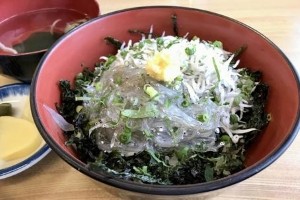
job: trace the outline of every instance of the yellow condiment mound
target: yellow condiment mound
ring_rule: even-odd
[[[0,117],[0,160],[9,161],[19,159],[27,156],[34,152],[42,144],[42,139],[37,129],[34,124],[26,120],[9,116]]]
[[[146,70],[147,74],[151,76],[153,78],[159,81],[172,82],[174,79],[182,74],[180,68],[180,64],[178,60],[177,61],[176,56],[170,54],[170,53],[166,51],[162,51],[160,52],[156,52],[153,57],[149,59],[146,65]]]

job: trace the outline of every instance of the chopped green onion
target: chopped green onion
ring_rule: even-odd
[[[238,123],[239,119],[238,115],[234,114],[231,114],[230,117],[230,122],[231,124],[235,124]]]
[[[120,120],[116,121],[109,121],[107,122],[111,124],[108,126],[114,128],[119,124]]]
[[[102,84],[99,82],[98,81],[95,85],[96,92],[97,91],[103,90],[102,89]]]
[[[133,58],[138,59],[143,59],[143,55],[142,52],[138,52],[134,54],[133,53]]]
[[[188,155],[189,147],[185,146],[187,147],[184,147],[180,149],[177,151],[176,152],[176,156],[179,160],[183,161],[182,160],[186,159]]]
[[[121,55],[123,59],[127,56],[128,52],[129,51],[124,50],[120,52],[120,56]]]
[[[218,81],[220,81],[221,80],[219,70],[214,57],[212,58],[214,67],[217,75]]]
[[[220,140],[223,144],[225,148],[230,148],[231,147],[233,143],[231,137],[226,134],[227,135],[222,135],[220,138]]]
[[[122,104],[124,100],[124,98],[120,95],[115,95],[112,102],[114,104]]]
[[[151,175],[148,171],[148,167],[146,166],[141,167],[143,168],[133,166],[133,170],[134,169],[136,173],[147,176],[151,176]]]
[[[223,175],[227,176],[231,174],[230,171],[226,170],[223,170]]]
[[[183,81],[183,77],[182,76],[178,76],[173,80],[176,82],[182,82]]]
[[[159,114],[160,113],[156,106],[153,104],[149,103],[144,106],[140,107],[138,110],[130,109],[126,109],[122,111],[121,110],[121,115],[125,117],[136,119],[139,118],[157,117]]]
[[[176,40],[171,41],[166,47],[167,49],[171,47],[171,46],[180,42],[177,38]]]
[[[108,57],[108,58],[106,62],[105,62],[102,69],[105,70],[109,69],[110,65],[116,60],[116,56],[112,56]]]
[[[106,106],[106,104],[108,100],[108,96],[106,95],[107,96],[102,96],[99,100],[99,102],[98,100],[99,105]]]
[[[144,47],[144,42],[140,42],[138,45],[140,50],[141,49]]]
[[[231,136],[226,135],[222,135],[220,139],[222,141],[226,143],[231,143],[232,141],[230,137]]]
[[[212,101],[216,103],[217,104],[219,104],[221,100],[220,96],[215,92],[213,90],[212,95]]]
[[[171,128],[173,129],[171,131],[172,133],[176,133],[179,129],[179,127],[175,126]]]
[[[190,47],[185,48],[185,53],[190,56],[194,54],[196,51],[196,49],[194,45],[193,47],[189,48]]]
[[[186,98],[181,104],[182,107],[187,107],[191,105],[190,100],[189,102]]]
[[[76,95],[75,100],[76,101],[88,101],[92,98],[84,96],[80,97],[77,97]]]
[[[215,41],[211,44],[215,47],[223,49],[223,45],[221,41],[216,41],[218,40]]]
[[[183,93],[183,102],[181,104],[182,107],[187,107],[191,105],[190,99],[188,94],[187,93]]]
[[[206,114],[201,114],[197,116],[197,120],[201,122],[206,122],[210,119],[209,118],[208,114],[204,113]]]
[[[157,38],[157,40],[156,40],[158,45],[163,45],[164,44],[164,40],[161,38]]]
[[[234,106],[239,106],[240,102],[242,101],[242,97],[240,95],[235,97],[234,96],[233,105]]]
[[[243,84],[241,88],[242,92],[247,95],[250,95],[251,94],[252,90],[254,87],[254,83],[251,79],[247,79]]]
[[[207,182],[210,181],[212,181],[214,178],[213,179],[214,175],[214,169],[211,167],[207,165],[205,168],[204,172],[204,176]]]
[[[153,132],[152,134],[151,131],[147,130],[144,130],[143,133],[147,140],[148,139],[152,139],[154,136]]]
[[[165,162],[161,160],[156,156],[154,151],[152,150],[147,150],[147,151],[150,155],[156,162],[161,163],[166,167],[168,167],[168,166]]]
[[[231,129],[232,131],[235,130],[239,129],[239,124],[238,123],[235,123],[231,124]]]
[[[153,43],[150,39],[146,39],[145,38],[144,43],[151,44]]]
[[[172,102],[172,100],[168,98],[164,101],[164,106],[165,108],[169,108],[171,106]]]
[[[170,83],[167,84],[171,87],[175,87],[179,85],[179,83],[180,85],[183,79],[183,77],[182,76],[178,76]]]
[[[131,129],[126,126],[125,127],[123,132],[120,136],[119,134],[119,139],[121,143],[126,144],[128,144],[131,140],[132,134]]]
[[[122,77],[120,76],[118,76],[114,78],[113,82],[118,85],[121,85],[123,81],[122,82]]]
[[[149,84],[146,84],[145,83],[144,88],[145,93],[149,95],[151,99],[155,97],[160,93],[156,92],[158,91],[156,90]]]
[[[172,128],[168,127],[168,128],[172,137],[174,138],[178,136],[179,130],[178,132],[179,128],[175,126],[171,127]],[[168,126],[170,126],[169,124]]]

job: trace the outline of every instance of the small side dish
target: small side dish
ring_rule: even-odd
[[[1,93],[0,96],[0,179],[8,177],[25,170],[43,157],[49,152],[49,148],[40,135],[33,121],[31,113],[29,101],[30,89],[30,85],[26,84],[13,84],[1,87],[0,88]]]

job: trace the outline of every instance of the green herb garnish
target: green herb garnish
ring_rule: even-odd
[[[119,139],[121,143],[126,144],[127,144],[131,141],[132,133],[130,128],[126,126],[125,127],[123,133],[119,135]]]
[[[207,114],[201,114],[197,116],[197,120],[204,123],[205,122],[209,121],[209,115]]]

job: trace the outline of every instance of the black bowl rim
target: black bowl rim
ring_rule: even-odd
[[[209,192],[215,190],[221,189],[240,182],[256,174],[264,169],[275,161],[284,153],[294,140],[300,128],[300,123],[299,119],[300,113],[300,106],[298,106],[296,119],[292,129],[287,137],[278,148],[274,150],[269,156],[264,158],[256,164],[248,168],[227,177],[210,182],[185,185],[159,185],[141,184],[133,182],[110,177],[107,174],[105,175],[88,170],[86,165],[72,158],[66,153],[53,141],[44,128],[39,118],[36,108],[36,104],[35,100],[36,96],[36,88],[38,76],[43,64],[51,50],[55,48],[62,40],[83,27],[94,22],[112,15],[125,12],[143,9],[170,9],[170,8],[196,11],[223,18],[244,27],[258,35],[280,53],[281,55],[289,66],[297,83],[298,91],[300,87],[299,75],[297,73],[294,67],[285,54],[269,39],[261,33],[249,26],[237,20],[214,12],[195,8],[176,6],[142,6],[140,7],[136,7],[124,9],[108,13],[93,19],[77,27],[59,39],[42,58],[34,75],[31,88],[32,94],[30,101],[34,120],[42,136],[52,149],[64,160],[73,167],[82,173],[100,182],[128,191],[154,195],[188,195]],[[300,97],[300,93],[298,93],[299,99]]]

